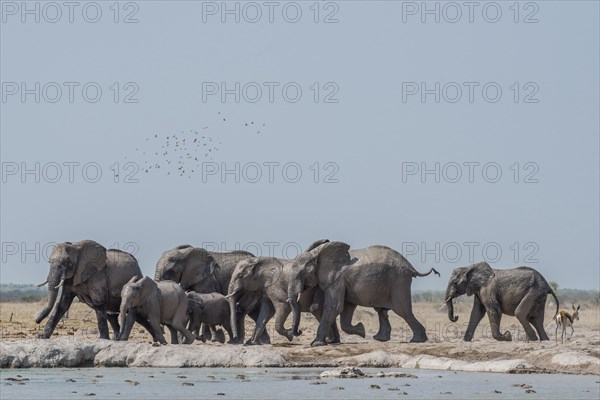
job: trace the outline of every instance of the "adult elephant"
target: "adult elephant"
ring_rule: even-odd
[[[84,240],[76,243],[65,242],[55,245],[50,256],[50,270],[46,281],[38,286],[49,284],[47,304],[36,318],[36,324],[40,323],[52,312],[40,337],[49,338],[60,320],[69,309],[75,297],[95,310],[98,323],[98,331],[101,339],[109,339],[107,320],[109,321],[116,338],[120,329],[118,321],[119,308],[121,300],[121,288],[133,277],[142,274],[137,261],[133,255],[116,249],[107,249],[96,242],[91,240]]]
[[[221,252],[211,252],[201,248],[193,247],[189,245],[181,245],[163,253],[157,263],[155,274],[155,281],[171,280],[180,284],[185,291],[193,291],[199,293],[211,293],[215,292],[226,295],[233,272],[238,262],[253,257],[253,254],[245,251]],[[256,322],[260,310],[262,292],[249,292],[239,298],[237,305],[241,311],[242,317],[237,320],[235,326],[238,331],[244,333],[244,315],[248,314]],[[261,343],[270,343],[270,337],[266,331],[260,338]]]
[[[297,269],[290,285],[289,300],[292,304],[300,289],[307,284],[317,283],[324,292],[324,312],[318,328],[316,337],[311,345],[316,346],[325,345],[327,332],[331,323],[340,315],[340,326],[345,332],[364,335],[364,327],[361,323],[353,327],[351,322],[354,311],[358,305],[373,308],[378,311],[380,326],[379,331],[373,338],[383,341],[390,340],[391,328],[387,315],[387,310],[392,310],[407,322],[413,333],[412,342],[423,342],[427,340],[425,328],[415,317],[412,311],[411,284],[412,278],[426,276],[433,272],[439,274],[433,267],[426,273],[419,273],[400,253],[386,246],[371,246],[366,248],[350,251],[347,264],[341,268],[331,268],[332,264],[317,265],[308,263]],[[293,328],[296,331],[300,318],[298,307],[294,307]]]
[[[259,315],[254,332],[246,344],[260,344],[258,339],[264,330],[267,323],[274,315],[275,319],[275,330],[281,335],[291,341],[293,337],[301,334],[297,327],[294,331],[285,328],[284,324],[293,307],[306,312],[311,312],[319,321],[322,316],[323,296],[316,282],[306,281],[298,290],[299,300],[297,295],[293,303],[288,301],[288,294],[290,290],[291,279],[295,270],[309,264],[317,268],[321,266],[321,270],[332,269],[340,269],[350,261],[348,254],[349,246],[341,242],[317,241],[294,260],[285,260],[273,257],[255,257],[241,261],[235,268],[230,284],[228,294],[232,320],[238,319],[237,298],[247,292],[260,292],[264,294]],[[330,326],[329,336],[333,342],[339,342],[339,334],[335,321]],[[238,334],[234,327],[234,337],[241,339]]]
[[[538,340],[537,335],[531,326],[532,324],[539,335],[540,340],[549,340],[543,325],[545,307],[547,295],[551,294],[555,300],[558,313],[559,303],[557,297],[543,276],[537,270],[527,267],[520,267],[512,269],[492,269],[487,262],[482,262],[463,267],[454,269],[448,283],[445,302],[448,309],[448,317],[453,323],[459,319],[454,314],[452,299],[465,294],[469,296],[474,295],[474,301],[468,326],[464,336],[464,341],[471,341],[478,324],[486,313],[488,314],[492,336],[498,341],[512,341],[509,330],[502,334],[500,330],[500,323],[502,314],[506,314],[517,318],[525,330],[528,340]]]

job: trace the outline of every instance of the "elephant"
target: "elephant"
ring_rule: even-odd
[[[148,277],[133,276],[123,287],[121,293],[122,299],[120,309],[121,331],[117,340],[124,341],[128,340],[132,328],[135,321],[140,318],[148,321],[149,330],[154,342],[159,342],[163,345],[167,343],[162,332],[161,324],[166,325],[171,332],[171,344],[178,344],[177,331],[185,337],[184,344],[192,344],[196,337],[185,327],[185,321],[188,304],[188,298],[184,290],[177,283],[170,281],[163,281],[157,282]]]
[[[559,302],[554,292],[543,276],[533,268],[525,267],[520,267],[512,269],[492,269],[487,262],[479,262],[468,266],[454,269],[448,283],[445,295],[449,320],[456,323],[458,316],[454,316],[454,312],[452,300],[464,294],[470,296],[474,295],[474,300],[468,327],[464,336],[464,341],[471,341],[478,324],[486,313],[489,319],[492,336],[498,341],[512,341],[511,333],[507,330],[503,335],[500,331],[500,322],[503,313],[517,318],[525,330],[528,340],[538,340],[537,336],[531,325],[537,330],[540,340],[549,340],[543,325],[545,307],[547,295],[551,294],[555,300],[558,313]]]
[[[262,299],[261,308],[254,332],[247,344],[260,344],[259,338],[270,318],[275,317],[275,331],[291,341],[294,336],[298,336],[302,333],[299,329],[293,330],[284,328],[285,321],[292,310],[292,306],[288,300],[290,277],[294,275],[294,270],[304,263],[335,263],[340,261],[339,253],[347,253],[349,246],[344,243],[327,241],[324,245],[317,245],[318,250],[313,249],[315,243],[309,247],[308,252],[303,253],[293,260],[284,260],[273,257],[254,257],[239,262],[233,273],[227,297],[230,302],[231,315],[233,320],[239,318],[236,307],[237,297],[247,292],[260,292],[264,294]],[[300,300],[296,295],[294,307],[298,307],[301,311],[310,312],[320,321],[322,310],[322,293],[317,293],[318,288],[315,283],[299,290]],[[335,321],[332,322],[329,333],[332,341],[339,342],[339,334]],[[237,338],[238,333],[234,327],[234,334]],[[341,258],[341,262],[346,262],[345,258]]]
[[[187,313],[189,317],[189,322],[188,329],[196,334],[197,339],[203,340],[198,334],[202,322],[212,327],[220,325],[227,331],[230,341],[234,338],[231,328],[230,321],[230,310],[228,301],[221,293],[214,293],[202,294],[191,291],[186,292],[188,299]],[[224,336],[221,341],[214,336],[213,341],[219,341],[224,342]]]
[[[134,276],[142,274],[137,261],[133,255],[116,249],[107,249],[96,242],[91,240],[85,240],[75,243],[67,242],[56,244],[53,248],[50,258],[50,270],[46,281],[38,286],[49,285],[47,304],[34,320],[38,325],[52,312],[39,338],[49,338],[60,320],[69,309],[75,297],[93,309],[96,313],[100,338],[109,340],[109,334],[107,320],[111,325],[116,339],[120,330],[118,319],[119,308],[121,301],[121,290],[124,284]]]
[[[407,322],[413,333],[412,342],[423,342],[427,340],[425,328],[415,317],[412,311],[411,286],[413,277],[425,277],[433,272],[439,276],[438,272],[433,267],[426,273],[420,273],[398,252],[388,247],[376,245],[339,254],[341,262],[331,263],[305,263],[295,270],[295,274],[291,279],[288,297],[293,309],[293,331],[297,329],[300,319],[299,309],[293,305],[300,289],[317,283],[324,293],[324,311],[312,346],[319,346],[327,344],[325,339],[330,325],[340,314],[340,325],[343,331],[364,336],[364,327],[362,322],[355,326],[351,324],[353,313],[358,305],[373,308],[378,312],[380,327],[374,338],[381,341],[390,340],[391,328],[386,310],[392,310]]]
[[[219,252],[210,252],[202,248],[198,248],[187,245],[181,245],[163,253],[157,263],[155,274],[155,281],[171,280],[180,284],[185,291],[193,291],[199,293],[210,293],[214,292],[226,295],[234,268],[239,261],[253,257],[253,254],[245,251]],[[255,322],[260,311],[261,293],[247,293],[238,299],[238,306],[243,311],[242,318],[237,321],[236,325],[238,332],[244,332],[244,322],[243,315],[248,314]],[[270,337],[266,331],[260,338],[262,343],[270,343]]]

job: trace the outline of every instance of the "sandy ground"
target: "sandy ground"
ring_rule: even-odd
[[[412,335],[405,322],[391,312],[390,319],[393,329],[391,341],[382,343],[371,338],[378,330],[378,321],[374,310],[359,308],[355,314],[354,322],[363,321],[367,331],[367,338],[342,334],[342,344],[315,348],[310,348],[317,324],[311,316],[304,314],[301,324],[304,334],[291,342],[275,333],[271,324],[268,328],[274,344],[265,346],[238,346],[215,343],[153,347],[148,333],[139,326],[135,326],[129,343],[118,343],[97,339],[96,315],[86,306],[76,302],[71,309],[69,317],[61,322],[51,340],[34,340],[43,327],[35,325],[33,320],[37,312],[43,307],[43,303],[0,303],[0,366],[5,367],[50,366],[277,366],[331,366],[391,367],[523,373],[534,372],[600,374],[600,309],[590,304],[582,305],[580,320],[575,322],[575,332],[571,340],[555,343],[555,326],[552,320],[553,306],[547,306],[546,329],[551,339],[547,342],[526,342],[522,328],[515,318],[504,316],[501,329],[511,331],[514,342],[497,342],[491,336],[486,318],[480,323],[473,342],[463,342],[462,338],[470,310],[469,298],[462,303],[454,306],[460,321],[453,323],[448,321],[444,307],[437,304],[419,303],[414,305],[415,316],[425,325],[429,338],[427,343],[408,343]],[[252,327],[252,322],[248,320],[247,333]]]

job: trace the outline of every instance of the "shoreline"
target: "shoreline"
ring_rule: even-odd
[[[210,343],[204,344],[154,346],[148,343],[120,342],[98,339],[55,338],[49,339],[4,340],[0,342],[0,365],[1,369],[14,368],[67,368],[112,367],[202,368],[276,367],[280,368],[299,367],[337,368],[342,367],[416,369],[473,372],[490,372],[514,374],[583,374],[600,375],[600,353],[597,348],[587,352],[574,348],[579,346],[558,346],[550,342],[539,343],[499,342],[483,340],[468,343],[460,341],[415,344],[394,342],[346,343],[315,348],[302,344],[247,346]]]

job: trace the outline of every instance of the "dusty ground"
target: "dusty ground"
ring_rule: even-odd
[[[465,343],[462,338],[470,310],[469,299],[454,307],[460,321],[452,323],[447,320],[445,308],[437,304],[419,303],[414,306],[415,315],[425,325],[430,342],[417,344],[408,343],[412,335],[405,322],[390,312],[393,333],[390,342],[382,343],[372,339],[378,328],[377,316],[371,309],[358,308],[353,321],[363,321],[367,330],[367,339],[342,334],[343,345],[312,348],[308,345],[314,337],[317,321],[304,313],[301,324],[304,334],[290,343],[269,327],[273,345],[257,348],[196,342],[191,347],[182,346],[180,357],[165,361],[162,348],[151,347],[151,336],[136,324],[131,339],[137,345],[98,341],[95,314],[86,306],[75,302],[68,317],[61,322],[55,332],[55,341],[32,341],[44,326],[35,326],[34,316],[43,307],[43,303],[0,303],[0,337],[4,363],[19,365],[20,361],[13,362],[14,354],[26,354],[41,346],[47,351],[66,346],[78,348],[85,342],[89,352],[79,356],[95,365],[111,365],[115,353],[127,353],[127,359],[114,364],[135,365],[206,365],[242,366],[259,365],[296,366],[332,366],[343,365],[513,372],[555,372],[600,374],[600,309],[590,304],[582,305],[580,321],[576,321],[574,337],[563,344],[554,341],[553,306],[547,306],[546,325],[551,341],[528,343],[520,325],[515,318],[504,316],[501,329],[511,331],[514,342],[498,342],[491,338],[486,318],[480,323],[473,342]],[[153,357],[139,356],[150,351]],[[94,358],[97,351],[103,351],[102,356]],[[249,320],[247,327],[252,330],[252,324]]]

